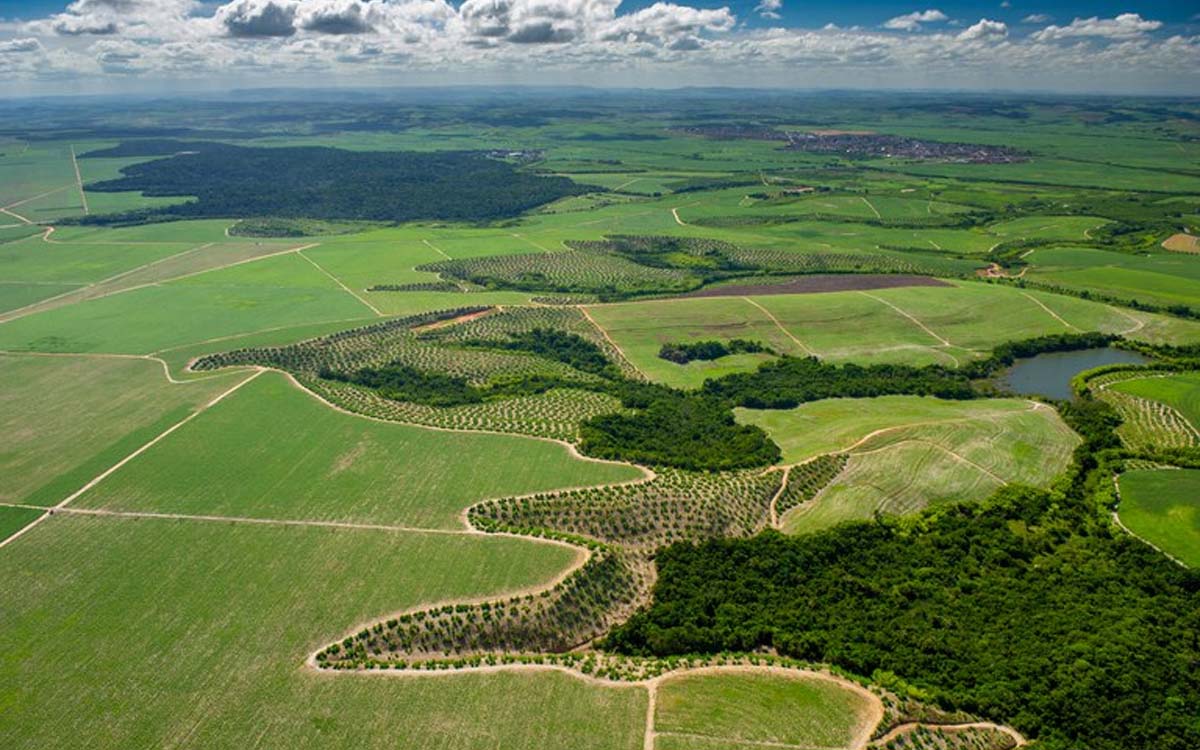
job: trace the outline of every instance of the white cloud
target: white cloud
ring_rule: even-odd
[[[964,41],[969,41],[1003,39],[1008,36],[1008,28],[1005,23],[987,19],[982,19],[957,35],[957,39]]]
[[[28,38],[17,38],[0,42],[0,54],[6,55],[11,54],[20,54],[40,52],[43,48],[40,42],[35,38],[26,37]]]
[[[967,28],[922,27],[950,20],[940,10],[923,10],[887,22],[888,29],[759,27],[740,25],[729,8],[703,8],[661,1],[635,11],[620,12],[620,0],[465,0],[459,8],[444,0],[227,0],[217,8],[184,0],[77,0],[61,13],[36,21],[0,22],[0,70],[13,82],[138,77],[157,80],[280,81],[318,76],[350,82],[478,81],[613,83],[644,85],[970,86],[1024,88],[1084,80],[1091,89],[1113,87],[1115,80],[1176,81],[1175,88],[1190,92],[1200,77],[1200,36],[1149,35],[1161,25],[1130,14],[1112,19],[1083,19],[1062,27],[1049,27],[1033,37],[1013,36],[1004,22],[984,18]],[[112,33],[63,33],[55,24],[102,30],[111,22]],[[1043,43],[1075,37],[1077,44]],[[776,12],[762,1],[757,12]]]
[[[938,9],[929,9],[924,11],[918,11],[890,19],[883,24],[883,28],[892,30],[915,31],[921,28],[922,24],[948,21],[948,16]]]
[[[1033,35],[1035,41],[1052,41],[1060,39],[1084,37],[1097,37],[1117,40],[1138,38],[1149,32],[1161,28],[1163,24],[1159,21],[1143,19],[1138,13],[1125,13],[1108,20],[1095,17],[1084,19],[1077,18],[1067,26],[1049,26]]]
[[[776,20],[781,18],[780,11],[783,5],[783,0],[763,0],[753,9],[762,17]]]
[[[1022,23],[1029,24],[1039,24],[1048,23],[1053,20],[1053,16],[1043,13],[1035,13],[1026,16],[1022,19]]]

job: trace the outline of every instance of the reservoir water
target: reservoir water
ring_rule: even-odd
[[[1074,351],[1044,353],[1018,360],[997,377],[998,385],[1020,395],[1039,395],[1044,397],[1065,400],[1073,397],[1070,387],[1070,380],[1080,372],[1103,365],[1123,363],[1142,364],[1150,362],[1148,358],[1136,353],[1111,347],[1103,347]]]

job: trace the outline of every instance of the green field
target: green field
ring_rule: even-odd
[[[631,481],[643,475],[632,467],[575,459],[563,445],[529,438],[449,432],[373,421],[334,411],[291,384],[283,375],[267,373],[185,426],[82,496],[75,505],[101,509],[368,523],[450,529],[461,528],[460,511],[481,499],[570,487]]]
[[[548,580],[571,560],[569,550],[515,539],[145,519],[91,518],[57,515],[5,548],[1,578],[7,603],[0,611],[0,629],[8,646],[0,656],[0,744],[8,748],[80,747],[107,748],[180,746],[242,748],[265,741],[283,747],[542,748],[553,745],[583,748],[641,748],[645,711],[645,689],[595,686],[561,674],[494,674],[409,678],[398,675],[322,675],[303,666],[308,655],[340,632],[366,620],[433,601],[494,594]]]
[[[949,706],[972,705],[1035,741],[1098,750],[1200,747],[1193,708],[1198,689],[1161,664],[1134,663],[1142,680],[1122,685],[1117,703],[1103,677],[1129,644],[1108,638],[1100,654],[1076,643],[1066,661],[1053,661],[1071,711],[1035,692],[1046,661],[1028,658],[1029,642],[998,642],[991,668],[960,674],[953,606],[1004,570],[1020,583],[1067,559],[1062,590],[1121,591],[1112,575],[1075,552],[1114,543],[1109,513],[1095,513],[1109,474],[1059,482],[1082,441],[1108,429],[1080,420],[1076,434],[1053,407],[1006,398],[977,382],[967,401],[904,395],[824,399],[786,410],[733,409],[738,424],[759,426],[781,449],[729,423],[726,403],[695,393],[708,380],[749,372],[777,358],[814,356],[831,364],[942,365],[953,369],[988,356],[999,344],[1055,334],[1115,333],[1149,346],[1177,372],[1111,373],[1094,382],[1093,395],[1124,418],[1113,454],[1130,466],[1159,466],[1166,448],[1181,464],[1200,450],[1200,376],[1188,369],[1190,351],[1152,348],[1200,345],[1200,256],[1164,251],[1162,239],[1178,232],[1200,234],[1200,105],[1185,97],[951,97],[786,91],[531,92],[529,96],[418,88],[369,95],[22,100],[0,114],[0,748],[413,748],[415,750],[792,750],[864,749],[880,705],[847,683],[794,670],[737,667],[678,671],[678,663],[581,659],[577,669],[458,670],[452,666],[587,644],[636,612],[650,612],[670,577],[665,563],[682,549],[827,544],[875,561],[873,536],[895,528],[916,561],[925,552],[971,561],[963,576],[823,576],[827,562],[805,555],[804,579],[836,584],[804,603],[808,614],[896,600],[906,627],[853,642],[850,616],[784,643],[773,639],[800,615],[753,623],[719,643],[694,641],[707,657],[741,648],[830,664],[893,688],[890,659],[941,662],[927,671],[893,672]],[[245,148],[324,147],[388,154],[368,165],[429,162],[430,151],[488,153],[512,180],[457,206],[447,173],[409,191],[411,215],[474,216],[474,220],[364,221],[364,180],[317,179],[290,186],[277,216],[113,215],[188,203],[138,192],[96,192],[97,182],[120,179],[122,168],[187,151],[189,141]],[[1200,470],[1136,470],[1121,474],[1120,521],[1134,533],[1189,566],[1200,564]],[[755,129],[855,131],[1017,149],[1017,159],[885,158],[881,149],[808,151]],[[945,285],[772,295],[756,285],[817,273],[935,275]],[[749,339],[770,350],[678,364],[658,356],[663,345]],[[737,628],[759,591],[715,587],[702,617]],[[516,183],[536,191],[534,174],[585,186],[546,193],[524,213],[493,210]],[[1109,713],[1147,718],[1113,745],[1054,735],[1059,726],[1109,729]],[[767,450],[746,470],[718,470],[732,441],[704,441],[726,429]],[[1178,570],[1139,544],[1137,560],[1164,611],[1177,605],[1155,563]],[[478,316],[427,329],[397,319],[470,307]],[[1054,622],[1030,600],[996,634]],[[748,296],[670,297],[705,285],[751,284]],[[237,164],[210,163],[210,179],[271,182]],[[582,458],[577,450],[641,456],[652,468]],[[660,645],[691,644],[699,630],[659,629]],[[452,406],[432,406],[429,382],[464,395]],[[878,645],[901,635],[918,645],[877,656]],[[1010,503],[1007,484],[1051,488]],[[1006,540],[1006,546],[954,549],[957,540]],[[913,516],[855,528],[831,528],[875,516]],[[1174,666],[1196,662],[1188,644],[1169,652]],[[1121,616],[1140,639],[1154,618]],[[320,395],[280,372],[228,364],[281,365]],[[852,370],[829,393],[858,393]],[[1022,279],[985,280],[995,262]],[[443,671],[413,674],[413,662],[437,660]],[[973,506],[922,518],[918,513],[966,501]],[[422,200],[441,201],[445,214],[420,213]],[[182,170],[161,175],[185,194]],[[714,579],[710,565],[694,579],[703,587]],[[135,155],[85,158],[94,149]]]
[[[1156,250],[1150,253],[1122,253],[1086,248],[1037,248],[1025,258],[1031,265],[1028,278],[1076,290],[1090,290],[1123,300],[1133,300],[1167,306],[1177,304],[1200,306],[1200,256]]]
[[[194,382],[174,384],[167,381],[160,363],[142,359],[0,355],[0,377],[6,385],[0,392],[0,434],[6,436],[0,454],[0,501],[53,505],[207,401],[246,377],[241,373],[225,373]]]
[[[1173,408],[1196,428],[1200,430],[1200,374],[1192,373],[1184,373],[1155,377],[1128,379],[1115,383],[1112,388],[1121,392],[1163,403]]]
[[[784,529],[795,534],[815,531],[848,520],[869,518],[873,513],[905,514],[944,502],[980,500],[1008,482],[1043,486],[1064,469],[1078,439],[1052,409],[1026,401],[993,399],[961,402],[909,396],[885,396],[872,399],[830,399],[808,403],[787,411],[738,410],[738,421],[762,427],[783,448],[784,463],[799,463],[826,453],[846,453],[850,457],[844,470],[810,502],[796,507],[783,516]]]
[[[813,354],[831,362],[958,365],[986,355],[993,347],[1006,341],[1057,333],[1092,331],[1123,333],[1135,339],[1177,342],[1200,341],[1200,324],[1112,307],[1084,300],[1003,286],[964,282],[945,287],[913,287],[854,292],[761,296],[746,298],[706,298],[659,300],[588,306],[588,311],[643,374],[671,385],[694,388],[710,375],[755,368],[762,356],[678,365],[657,357],[662,344],[705,340],[756,339],[783,353],[795,355]]]
[[[789,747],[851,747],[863,731],[861,716],[870,715],[872,700],[834,681],[801,673],[789,674],[785,672],[761,673],[732,671],[718,672],[684,674],[666,678],[658,685],[654,723],[658,748],[722,747],[745,748],[773,744]]]
[[[1130,471],[1121,475],[1119,481],[1121,496],[1119,515],[1121,522],[1134,533],[1190,567],[1200,566],[1200,470],[1189,469],[1183,470],[1160,469]]]

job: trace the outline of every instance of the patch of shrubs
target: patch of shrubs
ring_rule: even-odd
[[[741,339],[732,339],[728,343],[717,340],[709,340],[687,343],[664,344],[657,355],[661,358],[679,364],[685,364],[694,360],[714,360],[734,354],[745,353],[760,353],[777,354],[774,350],[757,341]]]

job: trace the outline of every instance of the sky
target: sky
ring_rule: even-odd
[[[179,92],[269,86],[302,87],[511,84],[664,87],[708,85],[741,87],[987,90],[1200,95],[1200,0],[941,0],[848,2],[844,0],[679,0],[235,0],[0,0],[0,96]]]

